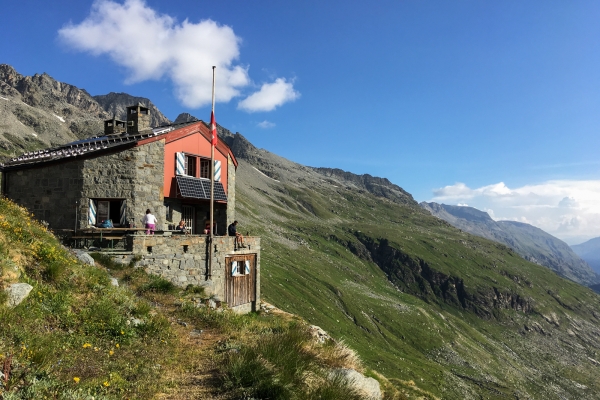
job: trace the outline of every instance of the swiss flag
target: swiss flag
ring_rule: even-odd
[[[214,111],[211,111],[211,135],[212,133],[211,141],[211,145],[216,147],[218,139],[217,138],[217,132],[216,123],[214,115]]]

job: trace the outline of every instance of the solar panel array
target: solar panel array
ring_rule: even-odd
[[[187,176],[177,175],[176,177],[180,193],[182,197],[210,200],[210,180]],[[227,201],[227,197],[221,182],[214,182],[214,201]]]

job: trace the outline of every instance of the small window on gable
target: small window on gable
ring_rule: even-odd
[[[197,177],[197,157],[193,156],[190,156],[186,155],[185,158],[185,171],[186,175],[194,177]]]
[[[203,178],[210,179],[210,159],[206,159],[202,158],[201,160],[200,158],[200,177]]]

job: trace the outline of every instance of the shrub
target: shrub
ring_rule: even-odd
[[[139,293],[151,292],[167,294],[173,294],[176,290],[176,286],[171,282],[161,277],[153,275],[149,275],[149,281],[138,288]]]
[[[199,297],[205,297],[205,288],[201,286],[197,286],[192,284],[189,284],[185,289],[186,292],[196,294],[201,296]]]

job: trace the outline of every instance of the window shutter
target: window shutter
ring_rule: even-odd
[[[250,274],[251,270],[250,272],[250,260],[245,260],[245,269],[244,274]]]
[[[185,154],[182,152],[177,152],[176,155],[176,174],[179,175],[185,175]]]
[[[96,204],[94,200],[89,198],[88,222],[88,224],[93,226],[96,225],[97,220],[96,219]]]
[[[217,160],[215,160],[214,163],[214,178],[215,182],[221,182],[221,161]]]
[[[120,223],[121,227],[124,227],[126,223],[126,200],[122,200],[120,206]]]

